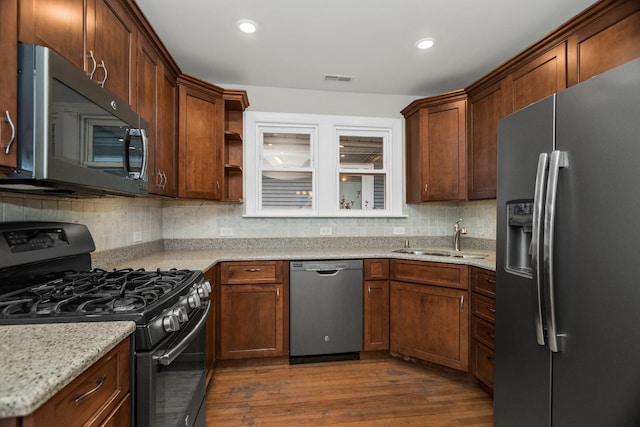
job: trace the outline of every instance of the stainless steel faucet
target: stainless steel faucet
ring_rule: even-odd
[[[460,235],[466,235],[468,231],[466,227],[462,227],[460,224],[462,220],[463,219],[460,219],[455,222],[454,227],[454,245],[455,251],[460,251]]]

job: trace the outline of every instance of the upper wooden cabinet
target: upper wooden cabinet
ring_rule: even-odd
[[[157,52],[152,44],[141,36],[138,43],[137,62],[137,98],[136,102],[138,113],[149,122],[149,192],[155,194],[175,197],[177,193],[177,161],[175,123],[177,111],[176,106],[176,77],[171,74],[170,68],[164,65],[161,55]]]
[[[17,45],[18,27],[17,23],[18,9],[18,0],[1,0],[0,5],[0,14],[2,21],[0,28],[0,52],[3,66],[0,70],[0,122],[0,170],[6,170],[10,171],[16,167],[16,152],[17,106]]]
[[[401,111],[405,118],[406,148],[406,203],[416,203],[428,201],[466,200],[467,187],[466,180],[466,95],[462,90],[439,96],[417,100]]]
[[[219,200],[222,195],[223,167],[222,157],[223,119],[224,109],[221,89],[193,77],[183,75],[178,78],[179,98],[179,139],[178,144],[179,150],[179,197]]]
[[[530,60],[523,65],[507,77],[507,81],[509,86],[510,102],[510,112],[517,111],[535,102],[564,89],[567,87],[566,57],[566,43],[562,43],[554,48]]]
[[[41,45],[49,47],[87,73],[95,81],[129,104],[134,105],[136,96],[133,91],[133,82],[135,77],[137,28],[132,17],[119,0],[21,0],[20,4],[19,17],[19,38],[21,42]]]
[[[465,89],[469,97],[469,139],[467,156],[468,172],[468,200],[496,198],[497,140],[497,128],[499,119],[545,97],[640,56],[640,3],[636,0],[601,0],[537,43],[533,45]]]

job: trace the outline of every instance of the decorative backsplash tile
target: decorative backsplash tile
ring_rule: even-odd
[[[16,194],[0,193],[0,220],[5,221],[51,220],[82,223],[88,226],[94,238],[98,252],[162,239],[279,238],[320,237],[320,229],[330,229],[332,237],[403,237],[393,233],[403,227],[405,236],[452,236],[454,222],[461,217],[462,223],[468,230],[467,238],[475,238],[495,240],[495,200],[472,202],[431,203],[404,206],[405,218],[243,218],[243,205],[239,204],[201,201],[178,201],[150,198],[132,198],[112,197],[88,199],[76,199],[41,197]],[[134,240],[134,235],[142,238],[140,242]]]

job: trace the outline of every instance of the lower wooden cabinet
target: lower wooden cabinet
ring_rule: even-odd
[[[495,272],[474,267],[470,267],[470,285],[472,293],[471,314],[471,340],[470,349],[471,353],[470,372],[489,389],[493,389],[494,365],[495,314]]]
[[[288,355],[288,264],[282,261],[267,262],[225,262],[220,265],[221,272],[219,306],[219,353],[220,359],[234,359],[284,356]]]
[[[390,328],[389,315],[390,288],[389,279],[389,259],[364,259],[364,265],[363,312],[363,351],[376,351],[389,349],[389,326]]]
[[[21,419],[7,420],[2,420],[1,425],[12,425],[26,427],[44,426],[61,427],[86,426],[131,426],[130,362],[130,339],[125,339],[33,413]]]
[[[468,371],[469,334],[468,329],[469,323],[467,291],[436,286],[400,282],[391,280],[391,325],[391,341],[390,348],[392,352],[413,357],[463,371]]]

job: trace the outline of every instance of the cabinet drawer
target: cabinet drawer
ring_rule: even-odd
[[[363,272],[364,280],[385,280],[389,279],[389,259],[364,259],[364,270]]]
[[[472,316],[471,321],[471,337],[481,342],[487,346],[493,349],[494,347],[495,333],[495,329],[494,325],[475,316]]]
[[[492,389],[493,389],[494,375],[494,352],[477,341],[472,339],[471,352],[471,367],[474,374],[480,381]]]
[[[98,425],[108,416],[115,412],[129,393],[130,340],[126,339],[113,349],[53,397],[34,413],[23,420],[23,425],[46,425],[59,427],[88,426]]]
[[[492,298],[495,298],[496,290],[496,277],[495,272],[474,267],[471,267],[470,272],[470,284],[472,291],[473,291]]]
[[[495,323],[495,300],[486,297],[475,293],[473,293],[472,300],[472,314],[492,323]]]
[[[468,266],[463,265],[430,262],[422,261],[416,261],[393,259],[391,260],[390,275],[392,280],[432,285],[460,289],[468,289]]]
[[[221,264],[221,284],[260,284],[283,283],[283,261],[261,261],[259,262],[225,262]]]

